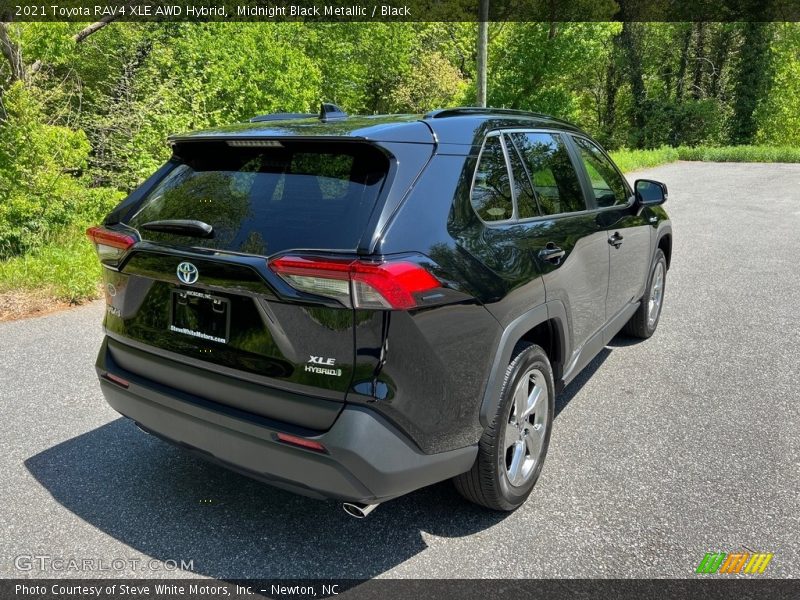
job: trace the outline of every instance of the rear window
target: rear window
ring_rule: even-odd
[[[261,142],[269,146],[257,147],[232,146],[225,142],[192,142],[180,146],[176,152],[180,162],[148,195],[141,207],[127,223],[138,230],[143,239],[167,244],[203,247],[262,255],[268,255],[288,249],[315,249],[352,250],[356,248],[378,197],[389,167],[387,157],[374,146],[362,143]],[[200,220],[214,227],[211,238],[194,237],[148,230],[143,225],[157,220]]]

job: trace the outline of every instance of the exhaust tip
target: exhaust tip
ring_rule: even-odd
[[[346,513],[351,516],[358,519],[362,519],[368,516],[380,504],[366,504],[346,502],[342,505]]]
[[[151,435],[151,434],[148,430],[143,427],[137,422],[134,421],[134,423],[137,429],[141,432],[147,435]]]

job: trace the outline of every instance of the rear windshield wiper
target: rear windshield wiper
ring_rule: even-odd
[[[196,237],[208,238],[213,237],[213,227],[207,223],[197,220],[192,220],[176,219],[174,220],[159,220],[146,223],[140,226],[143,229],[159,232]]]

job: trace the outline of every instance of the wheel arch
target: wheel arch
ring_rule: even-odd
[[[666,232],[661,235],[658,240],[656,247],[659,249],[661,249],[665,256],[667,269],[669,270],[671,264],[672,242],[672,236],[671,232]]]
[[[504,328],[487,381],[479,414],[481,425],[487,427],[496,412],[500,397],[501,386],[507,367],[521,343],[533,343],[542,347],[551,363],[557,392],[559,387],[569,350],[567,330],[568,326],[566,312],[561,302],[552,301],[530,310],[516,318]]]

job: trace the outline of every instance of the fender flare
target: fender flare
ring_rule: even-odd
[[[496,412],[500,399],[501,386],[507,367],[511,361],[514,348],[522,337],[533,328],[549,320],[554,320],[560,351],[559,362],[563,366],[570,355],[571,349],[569,343],[569,323],[566,310],[562,302],[555,300],[546,303],[527,311],[509,323],[504,329],[499,342],[497,351],[490,370],[481,404],[479,415],[480,422],[483,427],[488,427]]]
[[[671,246],[674,242],[672,232],[671,220],[664,220],[658,223],[658,227],[653,236],[653,242],[651,252],[651,264],[657,250],[663,238],[669,236]],[[671,257],[668,257],[668,264],[671,264]]]

